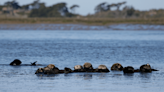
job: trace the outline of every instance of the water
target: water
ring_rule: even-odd
[[[0,33],[0,92],[8,92],[12,91],[17,92],[42,92],[49,91],[64,92],[68,91],[79,92],[110,92],[108,91],[117,92],[146,92],[163,91],[164,71],[164,31],[125,31],[81,31],[46,31],[42,30],[38,31],[28,30],[29,31],[23,30],[18,31],[14,30],[1,30]],[[154,69],[158,69],[160,71],[149,73],[145,73],[123,74],[123,72],[96,73],[77,73],[67,74],[45,75],[35,75],[35,71],[40,67],[43,67],[49,64],[53,64],[60,69],[64,69],[64,67],[70,67],[72,70],[75,65],[82,65],[86,62],[91,62],[94,68],[96,68],[101,64],[105,64],[109,69],[115,63],[120,63],[124,66],[133,66],[136,70],[143,64],[149,63]],[[8,64],[15,59],[21,59],[23,66],[9,66]],[[28,64],[35,61],[39,61],[37,62],[43,66],[26,66],[23,64]]]

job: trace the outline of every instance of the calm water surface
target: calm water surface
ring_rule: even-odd
[[[146,92],[146,91],[153,92],[157,91],[160,92],[164,90],[163,86],[164,84],[164,31],[105,31],[43,31],[35,31],[31,30],[25,31],[26,30],[19,31],[5,30],[1,30],[0,33],[0,92],[43,92],[47,91],[64,92],[103,92]],[[82,65],[86,62],[92,63],[94,68],[97,68],[101,64],[105,64],[109,69],[113,64],[118,62],[125,66],[132,66],[136,69],[140,67],[140,65],[148,63],[154,68],[160,71],[149,73],[145,73],[123,74],[123,72],[98,73],[78,73],[68,74],[46,75],[35,75],[35,71],[40,67],[43,67],[51,63],[56,65],[60,69],[64,69],[64,67],[70,67],[72,70],[75,65]],[[37,62],[43,66],[9,66],[8,64],[15,59],[20,59],[22,62],[22,64],[30,64],[30,62],[39,61]]]

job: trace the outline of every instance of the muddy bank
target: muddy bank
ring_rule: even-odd
[[[98,26],[88,25],[72,24],[0,24],[0,30],[164,30],[164,25],[151,25],[135,24],[117,24],[105,26]]]

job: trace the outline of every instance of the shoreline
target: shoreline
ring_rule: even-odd
[[[142,18],[133,18],[125,19],[107,18],[0,18],[0,24],[75,24],[90,25],[103,26],[107,25],[120,24],[139,24],[156,25],[164,25],[164,18],[148,18],[150,19]]]
[[[119,24],[103,25],[93,25],[77,24],[56,24],[48,23],[50,24],[44,23],[40,23],[36,24],[0,24],[0,30],[159,30],[164,31],[164,25],[157,25],[141,24]]]

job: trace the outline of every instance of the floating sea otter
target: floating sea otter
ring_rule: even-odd
[[[15,59],[14,61],[9,64],[11,65],[20,65],[22,63],[19,59]]]
[[[44,73],[44,68],[41,68],[37,69],[38,70],[34,73],[37,74]]]
[[[86,62],[85,64],[84,62],[83,69],[84,67],[84,71],[89,72],[93,72],[93,68],[91,63]]]
[[[83,67],[81,65],[78,65],[74,66],[74,72],[85,72]]]
[[[134,73],[134,68],[131,66],[126,66],[128,67],[124,67],[123,70],[124,73]]]
[[[157,71],[159,70],[153,69],[151,68],[150,64],[145,64],[140,67],[140,72],[148,72]]]
[[[65,74],[69,73],[73,73],[73,71],[69,68],[65,67],[64,69],[64,73],[67,73]]]
[[[112,65],[111,70],[122,71],[123,69],[123,67],[120,63],[116,63]]]
[[[144,64],[146,65],[142,65],[140,68],[140,72],[152,72],[151,66],[148,64]]]
[[[34,73],[36,74],[40,73],[49,74],[55,74],[59,73],[59,69],[56,67],[54,66],[56,65],[50,64],[46,67],[44,68],[40,68]]]
[[[110,72],[108,68],[104,65],[99,65],[99,67],[94,71],[97,72]]]

